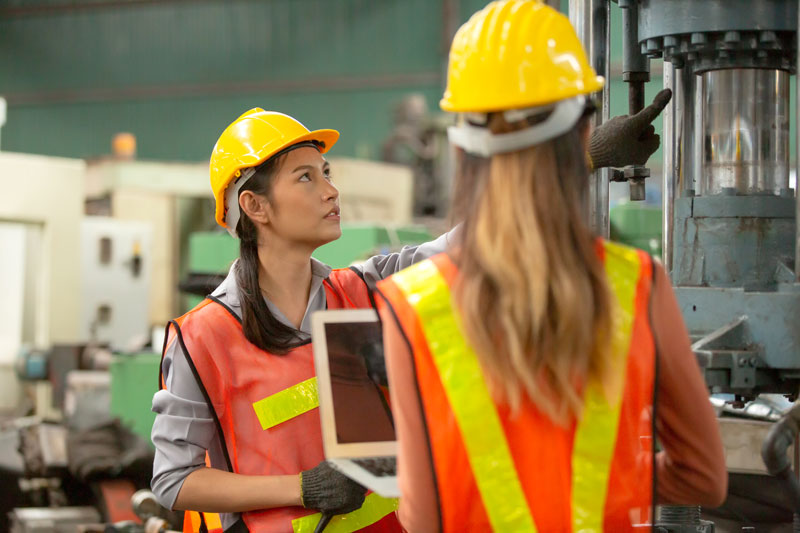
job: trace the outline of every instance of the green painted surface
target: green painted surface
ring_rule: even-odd
[[[422,226],[406,226],[394,228],[374,224],[346,223],[342,225],[342,237],[319,248],[314,252],[313,257],[335,268],[346,267],[357,261],[365,259],[373,255],[399,250],[402,246],[418,244],[431,240],[433,236]],[[189,271],[195,274],[222,274],[227,273],[233,261],[239,256],[239,242],[224,232],[198,232],[191,235],[189,241]]]
[[[116,416],[134,432],[149,442],[152,426],[156,416],[151,410],[153,395],[158,389],[159,366],[161,355],[152,353],[141,353],[137,354],[115,355],[110,365],[111,383],[111,400],[110,411],[112,415]]]
[[[239,256],[239,241],[230,236],[227,232],[196,232],[189,236],[189,272],[196,274],[206,274],[227,273],[233,261]]]
[[[612,208],[609,213],[610,225],[610,238],[615,241],[642,249],[655,256],[660,258],[661,254],[662,220],[662,208],[645,204],[641,202],[629,202],[620,204]]]
[[[2,132],[3,150],[89,158],[109,153],[113,134],[125,130],[137,135],[139,159],[206,160],[220,131],[238,115],[255,106],[287,112],[313,128],[330,127],[342,131],[335,155],[380,158],[380,145],[392,127],[392,108],[407,92],[422,92],[433,109],[441,93],[445,53],[441,3],[427,0],[380,1],[368,0],[269,0],[211,0],[128,4],[104,1],[99,7],[80,8],[93,0],[57,0],[0,7],[0,94],[8,98],[8,121]],[[39,7],[20,14],[19,8]]]

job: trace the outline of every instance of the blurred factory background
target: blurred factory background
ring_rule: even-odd
[[[428,240],[446,230],[450,187],[450,154],[445,132],[449,119],[439,112],[449,45],[456,28],[487,2],[481,0],[7,0],[0,3],[0,174],[0,417],[0,531],[48,531],[76,522],[116,523],[133,532],[148,517],[165,525],[175,518],[156,508],[141,489],[147,486],[151,398],[155,390],[165,322],[187,311],[215,286],[238,253],[237,243],[215,225],[206,164],[215,140],[229,122],[248,108],[261,107],[288,113],[312,128],[338,128],[342,137],[329,156],[341,195],[343,238],[320,249],[314,256],[335,267]],[[645,202],[629,202],[627,183],[610,184],[610,236],[660,255],[662,243],[661,149],[650,160]],[[80,469],[66,444],[89,438],[100,427],[126,455],[105,473]],[[628,88],[622,80],[622,31],[610,32],[610,116],[628,113]],[[654,59],[645,101],[649,102],[662,86],[662,60]],[[610,3],[611,28],[622,28],[621,8]],[[790,116],[795,116],[795,77],[791,77]],[[791,121],[791,165],[794,169],[795,121]]]

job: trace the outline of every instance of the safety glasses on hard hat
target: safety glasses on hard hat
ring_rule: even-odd
[[[502,111],[504,119],[511,124],[526,120],[530,123],[526,128],[508,133],[492,133],[488,127],[489,113],[464,113],[457,125],[448,128],[448,137],[451,143],[472,154],[484,157],[516,151],[548,141],[569,131],[585,114],[594,112],[594,104],[582,94],[550,105]]]

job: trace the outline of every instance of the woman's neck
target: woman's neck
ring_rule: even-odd
[[[307,306],[312,275],[310,258],[312,250],[302,249],[295,247],[278,247],[271,245],[258,247],[258,254],[260,266],[259,273],[259,284],[262,291],[277,308],[282,312],[295,328],[300,328]]]

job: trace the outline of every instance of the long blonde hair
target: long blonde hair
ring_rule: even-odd
[[[519,409],[525,396],[556,423],[567,424],[572,416],[581,416],[582,388],[588,379],[597,379],[608,389],[610,380],[608,349],[612,327],[611,298],[602,263],[596,252],[594,238],[584,221],[583,206],[588,186],[588,172],[581,135],[588,126],[586,117],[571,132],[543,144],[485,159],[460,152],[453,215],[463,223],[456,260],[460,272],[454,290],[454,302],[460,311],[463,328],[488,378],[489,386],[496,399],[508,403],[514,411]],[[489,126],[495,133],[513,130],[498,113],[491,116]]]

